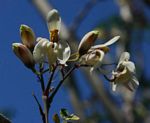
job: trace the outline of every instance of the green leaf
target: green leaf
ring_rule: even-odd
[[[77,120],[81,119],[77,116],[73,114],[69,114],[67,110],[68,109],[61,109],[60,111],[60,115],[64,121],[65,120],[67,121],[70,120],[74,120],[72,121]]]
[[[54,114],[53,117],[53,121],[56,123],[60,123],[60,120],[58,114]]]

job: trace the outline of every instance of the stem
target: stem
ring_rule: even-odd
[[[49,80],[44,94],[48,96],[50,87],[54,76],[54,74],[56,70],[57,66],[55,66],[52,72]]]
[[[49,67],[48,69],[42,71],[42,75],[43,74],[49,71]]]
[[[44,106],[45,119],[45,123],[49,123],[48,118],[49,111],[48,106],[48,96],[43,95],[42,98],[43,98]]]
[[[74,65],[63,78],[59,83],[54,91],[51,95],[48,100],[49,104],[49,107],[47,108],[50,108],[50,104],[52,103],[53,99],[61,86],[66,78],[77,68],[80,66]]]
[[[42,74],[43,68],[43,64],[40,64],[39,68],[40,70],[40,75],[39,76],[41,85],[42,91],[43,93],[45,89],[44,81],[43,72]]]
[[[37,98],[34,93],[32,94],[38,106],[40,113],[42,117],[43,123],[46,123],[45,119],[45,115],[39,102]]]

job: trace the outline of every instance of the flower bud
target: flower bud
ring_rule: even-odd
[[[21,25],[20,28],[20,33],[22,41],[23,44],[31,50],[33,50],[35,43],[35,35],[33,31],[29,26],[25,25]]]
[[[34,67],[34,62],[33,57],[29,49],[24,45],[20,43],[13,43],[12,46],[12,48],[17,57],[23,62],[25,66],[31,69],[35,68]]]
[[[60,29],[61,24],[60,26],[61,22],[61,19],[57,10],[54,9],[50,11],[47,16],[47,21],[49,32],[56,30],[59,31]]]
[[[87,53],[88,51],[94,43],[97,38],[99,34],[99,32],[97,31],[90,31],[92,32],[88,32],[82,39],[80,43],[78,48],[79,56],[79,57]]]

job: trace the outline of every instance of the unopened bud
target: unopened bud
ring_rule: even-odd
[[[33,50],[35,43],[35,35],[33,31],[29,26],[25,25],[21,25],[20,28],[20,33],[22,41],[23,44],[27,46],[30,50]]]
[[[23,62],[25,66],[31,69],[35,68],[34,67],[34,60],[32,55],[29,49],[24,45],[20,43],[13,43],[12,46],[12,48],[17,57]]]
[[[81,56],[87,53],[88,51],[94,43],[98,37],[99,33],[98,31],[90,31],[92,32],[88,32],[82,39],[80,43],[78,48],[79,56]]]

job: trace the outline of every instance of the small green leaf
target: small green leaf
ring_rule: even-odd
[[[53,117],[53,121],[56,123],[60,123],[60,120],[58,114],[54,114]]]
[[[60,115],[64,121],[65,120],[67,121],[70,120],[74,120],[72,121],[77,120],[81,119],[77,116],[73,114],[69,114],[67,110],[68,109],[61,109],[60,111]]]

